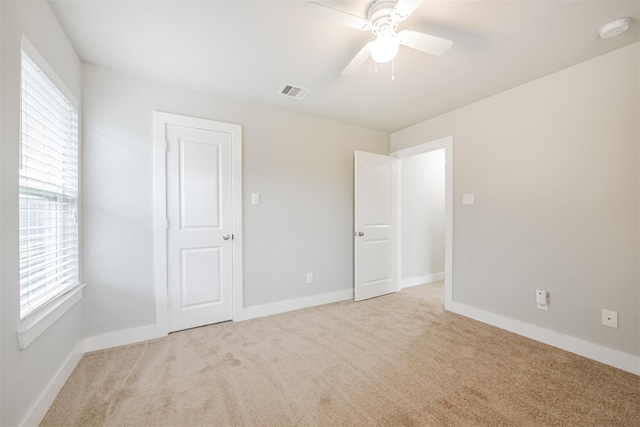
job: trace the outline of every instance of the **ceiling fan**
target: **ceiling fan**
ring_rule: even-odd
[[[440,56],[449,50],[453,42],[450,40],[431,35],[409,30],[396,31],[398,24],[408,18],[422,2],[422,0],[375,0],[369,8],[367,19],[362,18],[336,9],[313,2],[307,3],[304,7],[305,13],[309,16],[333,21],[337,23],[363,31],[371,30],[376,37],[374,41],[368,42],[356,55],[340,74],[344,76],[354,74],[366,61],[370,56],[378,63],[383,63],[391,61],[396,57],[400,44],[429,54]]]

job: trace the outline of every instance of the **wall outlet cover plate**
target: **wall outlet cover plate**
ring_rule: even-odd
[[[618,313],[614,311],[610,310],[603,309],[602,312],[602,325],[614,328],[618,328]]]

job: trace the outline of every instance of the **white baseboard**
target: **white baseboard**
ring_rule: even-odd
[[[25,417],[20,424],[20,426],[28,427],[33,426],[38,426],[41,422],[62,388],[81,359],[84,353],[84,342],[82,339],[73,349],[70,354],[40,395],[37,399],[29,413]]]
[[[245,308],[239,313],[234,314],[234,321],[241,321],[315,306],[352,299],[353,297],[353,289],[340,291],[308,297],[278,302]],[[112,332],[86,338],[84,341],[84,352],[90,352],[149,340],[166,336],[157,325],[148,325],[140,327]]]
[[[126,345],[158,338],[167,335],[160,332],[158,327],[154,324],[130,329],[116,331],[95,336],[86,338],[84,341],[85,352],[95,351],[118,346]]]
[[[445,272],[438,273],[401,280],[400,287],[402,289],[409,287],[430,283],[440,281],[444,281],[445,276]]]
[[[241,321],[316,306],[351,299],[353,298],[353,289],[340,291],[308,297],[244,308],[240,313],[234,314],[234,321]],[[140,327],[112,332],[86,338],[84,341],[84,352],[90,352],[149,340],[166,336],[157,325],[148,325]]]
[[[353,299],[353,288],[348,290],[338,291],[329,293],[272,303],[244,308],[241,313],[234,314],[234,321],[240,321],[282,313],[336,302]]]
[[[576,354],[623,370],[640,376],[640,356],[634,355],[610,348],[568,335],[496,314],[455,302],[452,302],[449,311],[477,320],[526,337]]]

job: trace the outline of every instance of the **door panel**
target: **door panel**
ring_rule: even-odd
[[[397,184],[398,180],[397,159],[387,156],[357,151],[355,151],[355,244],[355,300],[357,301],[398,291],[398,264],[397,260],[398,240]]]
[[[232,180],[231,175],[232,153],[232,136],[227,132],[168,124],[166,128],[167,152],[167,215],[168,219],[167,248],[169,315],[169,331],[181,330],[232,319],[232,231]]]
[[[201,305],[220,302],[221,295],[220,290],[222,286],[220,274],[222,261],[221,259],[222,251],[218,248],[199,248],[195,249],[183,249],[181,252],[181,280],[180,280],[182,304],[183,308],[190,308]]]
[[[187,140],[180,138],[180,182],[182,187],[180,192],[181,228],[207,228],[211,227],[218,228],[220,224],[220,211],[221,205],[219,183],[220,174],[219,165],[221,160],[219,145],[200,141]]]
[[[364,163],[365,173],[364,180],[365,184],[364,188],[365,194],[364,200],[365,204],[364,215],[364,226],[367,227],[390,225],[391,219],[390,203],[391,197],[391,182],[392,172],[390,164],[380,164]]]
[[[365,274],[364,282],[368,285],[383,281],[391,280],[390,260],[391,256],[390,239],[386,239],[382,240],[364,240],[364,249],[365,253],[364,258],[365,266],[364,270]]]

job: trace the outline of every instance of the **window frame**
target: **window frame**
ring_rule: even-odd
[[[24,349],[59,319],[76,304],[81,300],[84,285],[81,280],[81,222],[80,215],[78,215],[77,231],[78,235],[77,264],[78,282],[61,293],[55,296],[19,320],[17,334],[20,349]],[[76,109],[78,118],[77,179],[76,209],[79,214],[81,203],[81,114],[80,102],[44,58],[26,37],[22,34],[20,56],[20,123],[18,148],[19,156],[18,160],[20,168],[22,160],[22,112],[23,108],[22,89],[22,80],[23,72],[22,55],[25,54],[56,87]],[[18,305],[20,305],[20,292],[19,292]],[[18,316],[20,317],[20,310],[18,306]]]

